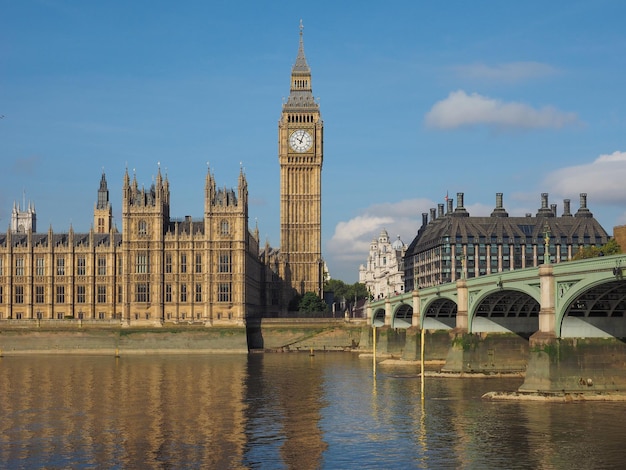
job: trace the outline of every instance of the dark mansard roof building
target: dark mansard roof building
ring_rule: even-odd
[[[580,206],[574,215],[570,210],[570,200],[565,198],[562,215],[557,215],[557,204],[548,205],[548,193],[541,194],[541,207],[534,216],[529,213],[522,217],[510,217],[502,205],[503,197],[501,192],[496,194],[496,206],[489,217],[472,217],[464,206],[463,193],[457,193],[457,205],[454,209],[452,198],[430,210],[430,219],[428,213],[422,214],[422,224],[416,236],[408,248],[405,257],[405,284],[406,290],[454,281],[464,276],[468,278],[505,271],[537,266],[543,263],[547,236],[551,262],[557,263],[569,260],[583,247],[604,245],[610,237],[587,207],[587,194],[580,194]]]

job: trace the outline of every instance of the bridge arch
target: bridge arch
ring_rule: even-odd
[[[471,301],[468,311],[468,331],[473,333],[492,332],[512,332],[528,337],[539,329],[539,314],[540,308],[539,293],[528,289],[512,288],[506,288],[501,288],[486,290]]]
[[[556,335],[563,338],[574,337],[626,338],[626,280],[620,276],[606,276],[602,278],[597,278],[589,282],[580,282],[572,285],[566,290],[567,283],[560,283],[556,293],[560,307],[556,312]]]
[[[413,307],[409,304],[404,302],[400,302],[396,307],[393,313],[391,323],[392,328],[399,328],[406,329],[412,326]]]
[[[385,325],[385,317],[386,313],[384,307],[380,307],[373,310],[371,322],[372,326],[377,327],[381,327]]]
[[[422,316],[421,317],[421,328],[434,330],[451,329],[456,326],[457,304],[454,300],[444,296],[438,296],[427,300],[421,307]]]

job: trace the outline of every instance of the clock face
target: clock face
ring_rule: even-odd
[[[312,137],[307,131],[303,130],[296,130],[290,135],[289,141],[291,148],[297,152],[304,152],[310,149],[312,145],[313,141]]]

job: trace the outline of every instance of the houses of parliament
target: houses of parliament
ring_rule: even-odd
[[[0,238],[0,320],[45,320],[74,319],[87,322],[118,323],[129,325],[158,325],[166,323],[195,323],[207,325],[242,325],[250,316],[286,314],[293,300],[310,291],[322,297],[323,263],[321,248],[321,176],[323,157],[323,126],[319,106],[312,93],[311,72],[305,57],[301,25],[298,53],[292,69],[289,98],[284,102],[278,126],[280,179],[280,248],[260,247],[258,228],[250,229],[248,218],[248,187],[244,170],[240,169],[237,188],[219,190],[211,170],[207,171],[204,195],[204,213],[202,219],[170,217],[170,183],[159,167],[154,183],[147,189],[140,187],[135,174],[123,173],[121,233],[114,227],[106,175],[101,175],[94,211],[93,225],[89,233],[75,233],[72,228],[63,233],[37,232],[35,205],[13,206],[11,226]]]

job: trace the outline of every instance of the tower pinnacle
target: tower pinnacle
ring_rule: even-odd
[[[304,29],[302,20],[300,20],[300,25],[299,30],[300,28],[299,37],[300,35],[299,44],[299,48],[297,56],[296,61],[293,68],[292,73],[298,72],[302,73],[302,72],[310,74],[310,69],[307,63],[304,51],[303,38],[303,29]]]
[[[298,51],[295,63],[292,68],[291,77],[290,93],[286,103],[283,106],[284,109],[298,110],[304,110],[309,111],[318,109],[318,105],[313,97],[311,81],[311,71],[307,62],[304,51],[303,38],[303,24],[300,20],[299,45]]]

